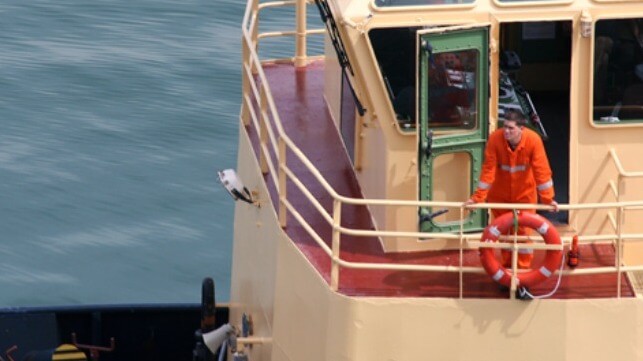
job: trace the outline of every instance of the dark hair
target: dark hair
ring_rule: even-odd
[[[523,126],[527,124],[527,120],[522,112],[517,110],[516,110],[511,109],[506,111],[505,116],[506,121],[515,121],[517,125]]]

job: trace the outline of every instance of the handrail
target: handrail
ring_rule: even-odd
[[[625,171],[619,158],[616,153],[616,152],[612,147],[609,151],[610,154],[615,163],[615,164],[620,176],[628,178],[633,177],[643,177],[643,171],[633,172],[631,172]]]
[[[609,151],[610,156],[614,162],[618,172],[617,182],[616,187],[610,180],[609,184],[616,196],[617,203],[621,200],[622,188],[625,179],[632,178],[639,178],[643,177],[643,172],[629,172],[624,169],[615,149],[611,148]],[[623,226],[623,218],[624,208],[620,206],[617,210],[617,215],[614,221],[612,214],[608,214],[609,219],[615,229],[617,234],[616,255],[616,265],[619,276],[623,267],[622,255],[623,257],[623,236],[622,232]],[[621,277],[617,278],[618,295],[620,298],[621,282]]]
[[[297,35],[297,31],[281,31],[277,32],[265,32],[258,35],[258,38],[261,39],[271,37],[289,36],[293,36]],[[318,29],[314,30],[310,30],[306,31],[306,34],[311,34],[309,35],[318,34],[324,34],[326,30],[322,29]]]
[[[405,232],[393,230],[371,230],[357,229],[341,226],[341,215],[342,205],[433,207],[447,207],[459,209],[462,220],[465,211],[475,209],[525,209],[548,210],[551,206],[537,205],[484,203],[465,206],[459,202],[351,198],[338,194],[316,167],[290,138],[284,129],[257,51],[259,40],[266,37],[287,36],[295,35],[297,39],[294,60],[296,67],[306,62],[305,39],[307,35],[323,33],[318,30],[305,29],[306,0],[260,2],[252,0],[247,5],[242,27],[243,63],[243,102],[241,119],[244,125],[248,125],[248,115],[252,120],[252,124],[259,133],[262,171],[270,173],[279,197],[278,211],[280,224],[286,227],[286,211],[290,213],[329,258],[331,262],[330,288],[336,292],[339,287],[339,268],[402,270],[430,272],[458,272],[460,276],[460,298],[463,297],[463,273],[484,273],[483,267],[463,266],[463,248],[480,248],[479,234],[464,234],[462,222],[458,233]],[[425,265],[394,263],[375,263],[353,262],[342,259],[339,251],[341,235],[349,235],[363,237],[405,237],[430,239],[435,238],[460,240],[459,266],[445,265]],[[614,150],[609,151],[619,173],[618,186],[611,185],[617,196],[617,201],[608,203],[560,204],[560,210],[616,209],[615,234],[578,236],[581,243],[603,242],[616,240],[617,248],[616,264],[612,267],[599,267],[560,272],[566,275],[580,275],[600,273],[615,273],[619,275],[617,297],[620,297],[620,276],[622,272],[643,271],[643,266],[624,266],[621,259],[623,242],[643,241],[643,234],[623,234],[620,224],[625,210],[643,208],[643,201],[620,202],[620,185],[622,177],[643,177],[643,172],[625,172]],[[326,242],[304,218],[288,199],[286,192],[286,181],[292,182],[332,228],[332,238],[329,246]],[[269,32],[258,34],[259,10],[282,6],[296,6],[297,31]],[[288,166],[286,154],[294,156],[314,178],[333,201],[332,212],[328,212]],[[486,248],[512,248],[515,257],[518,250],[527,249],[561,250],[571,242],[570,237],[564,237],[561,245],[534,243],[528,245],[515,242],[511,244],[483,244]],[[254,107],[258,101],[259,117]],[[513,275],[519,271],[513,268]],[[514,235],[513,240],[521,238]]]

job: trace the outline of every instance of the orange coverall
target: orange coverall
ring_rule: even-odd
[[[515,150],[511,149],[504,137],[502,129],[497,130],[491,134],[485,149],[484,161],[477,189],[470,199],[478,203],[486,200],[491,203],[538,203],[537,195],[540,195],[540,203],[550,204],[554,197],[552,174],[543,143],[539,135],[530,129],[523,127],[521,139]],[[518,250],[518,268],[529,268],[533,257],[533,250]],[[502,249],[503,266],[511,267],[511,251]],[[492,209],[492,214],[494,218],[512,210],[505,209]],[[524,227],[518,227],[518,235],[528,235]],[[534,210],[524,210],[524,212],[534,212]]]

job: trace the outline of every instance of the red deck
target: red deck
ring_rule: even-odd
[[[323,62],[319,61],[297,71],[292,65],[269,65],[265,70],[284,127],[289,136],[316,166],[338,193],[350,197],[361,198],[362,194],[349,159],[341,142],[341,137],[333,123],[323,99]],[[352,296],[419,297],[459,297],[459,275],[455,273],[432,273],[412,271],[396,271],[341,269],[339,291],[344,294]],[[459,265],[459,251],[432,251],[413,253],[384,253],[377,238],[354,237],[343,235],[341,241],[341,257],[347,261],[400,263],[430,265]],[[615,297],[617,293],[617,277],[613,274],[563,277],[559,289],[552,298],[592,298]],[[293,216],[289,214],[286,232],[326,280],[330,279],[330,260]],[[331,228],[293,183],[288,183],[287,197],[322,238],[330,244]],[[480,274],[464,274],[464,297],[495,298],[507,297],[507,293],[500,291],[498,285],[487,276]],[[293,154],[287,154],[288,167],[304,181],[311,192],[329,212],[332,208],[332,199]],[[598,265],[607,266],[614,264],[614,248],[607,244],[581,247],[581,260],[579,268]],[[368,210],[364,207],[345,205],[342,211],[342,225],[354,229],[374,229]],[[550,293],[559,278],[555,275],[545,282],[530,290],[536,295]],[[469,251],[464,253],[464,265],[480,266],[477,252]],[[633,292],[625,276],[622,280],[622,297],[633,297]],[[274,205],[278,205],[271,177],[265,176]],[[258,154],[257,133],[250,125],[247,129]],[[539,263],[542,256],[536,253],[535,266]]]

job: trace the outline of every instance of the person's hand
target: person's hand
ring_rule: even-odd
[[[466,208],[468,206],[477,203],[471,198],[470,198],[462,204]]]
[[[559,207],[558,203],[554,200],[552,200],[550,204],[553,208],[550,212],[557,212],[559,211]]]

